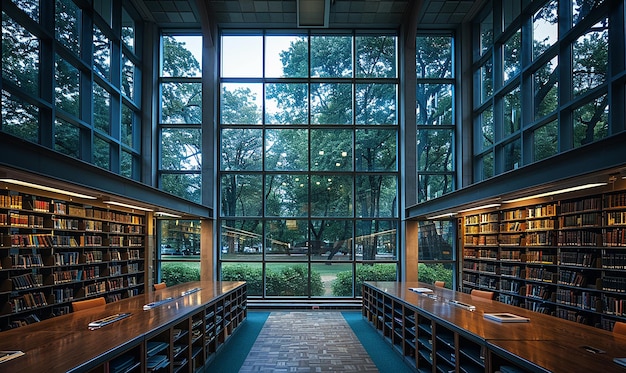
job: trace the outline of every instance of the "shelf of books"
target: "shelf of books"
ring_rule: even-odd
[[[495,291],[498,301],[566,319],[610,330],[615,321],[626,321],[626,223],[626,191],[581,198],[469,215],[462,217],[463,248],[462,253],[462,291],[467,292],[474,288]]]
[[[104,296],[109,303],[144,292],[145,271],[144,264],[145,214],[120,211],[63,200],[9,190],[1,190],[0,198],[0,330],[5,330],[71,312],[71,301]]]

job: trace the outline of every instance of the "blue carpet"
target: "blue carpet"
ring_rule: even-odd
[[[381,373],[391,372],[398,373],[404,373],[415,372],[403,360],[399,353],[393,349],[391,345],[385,341],[381,335],[364,319],[360,311],[346,312],[342,312],[343,316],[348,323],[359,340],[374,362]]]
[[[212,362],[205,367],[204,371],[207,373],[219,372],[220,373],[235,373],[239,371],[245,360],[255,341],[270,313],[271,312],[252,312],[248,311],[246,321],[241,324],[236,332],[229,339],[224,347],[220,349]]]

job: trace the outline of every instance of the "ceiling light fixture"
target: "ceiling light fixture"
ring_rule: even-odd
[[[531,199],[544,197],[554,195],[570,192],[582,190],[607,185],[607,183],[589,183],[591,184],[586,184],[552,191],[538,194],[509,200],[503,201],[503,203],[512,203],[526,200]]]
[[[456,213],[446,213],[444,214],[428,217],[426,218],[430,220],[443,219],[452,217],[456,215]]]
[[[114,201],[105,201],[104,203],[128,208],[133,209],[135,209],[143,211],[153,211],[153,210],[148,208],[132,205],[120,202]]]
[[[488,204],[476,207],[466,209],[462,210],[459,210],[458,213],[468,212],[478,210],[492,208],[496,207],[500,207],[502,205],[499,203],[495,203],[491,204]]]
[[[22,186],[46,191],[65,195],[79,198],[88,199],[97,199],[96,197],[79,193],[69,191],[52,187],[50,187],[14,179],[0,179],[0,182],[4,182]]]
[[[155,216],[160,217],[165,217],[178,218],[182,218],[182,216],[180,215],[173,214],[165,212],[159,211],[157,212],[155,212]]]
[[[330,9],[330,0],[297,0],[297,26],[301,28],[328,28]]]

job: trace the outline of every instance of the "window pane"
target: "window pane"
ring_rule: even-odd
[[[397,182],[397,177],[394,175],[357,175],[356,180],[356,199],[355,204],[356,212],[356,216],[361,218],[366,217],[398,217]]]
[[[573,114],[574,122],[574,147],[576,148],[604,138],[608,136],[608,97],[605,95],[575,110]]]
[[[285,78],[308,77],[308,36],[300,36],[288,35],[284,36],[274,35],[270,35],[265,37],[265,77],[281,77]],[[296,55],[299,57],[286,60],[284,56]]]
[[[57,55],[55,67],[55,100],[56,108],[64,111],[69,114],[79,117],[80,99],[80,74],[78,69]]]
[[[109,135],[110,130],[111,116],[111,95],[102,87],[98,84],[94,82],[93,101],[93,107],[94,109],[93,114],[94,128],[98,129]]]
[[[448,36],[418,36],[416,39],[416,70],[417,78],[453,78],[452,51],[452,38]]]
[[[606,0],[597,0],[593,1],[585,0],[572,0],[572,25],[575,26],[594,9],[600,7]]]
[[[98,73],[103,77],[110,81],[111,77],[111,50],[112,46],[110,41],[95,24],[93,30],[93,53],[94,71]]]
[[[221,59],[221,77],[262,77],[263,62],[262,57],[263,40],[262,36],[232,36],[226,35],[221,38],[222,42]]]
[[[375,264],[365,263],[358,263],[356,268],[357,272],[355,286],[355,297],[362,297],[362,288],[363,282],[370,281],[397,281],[397,264],[393,263],[379,263]]]
[[[295,263],[288,265],[271,263],[266,265],[266,296],[297,297],[320,296],[325,292],[319,274],[310,273],[311,279],[311,283],[309,286],[309,270],[306,263]],[[290,279],[288,283],[284,282],[286,278]]]
[[[2,124],[0,128],[5,132],[31,142],[38,143],[39,138],[38,134],[39,110],[37,107],[25,102],[3,90],[2,93]]]
[[[603,21],[593,26],[593,30],[589,30],[586,34],[582,35],[572,46],[573,67],[573,90],[575,95],[579,95],[605,83],[608,65],[608,18]]]
[[[306,220],[289,220],[279,219],[277,220],[271,220],[267,221],[265,243],[266,259],[277,260],[306,260],[308,253],[308,248],[306,244],[308,238],[307,229],[308,224]]]
[[[372,172],[379,171],[394,171],[397,169],[396,164],[397,132],[394,130],[384,130],[358,129],[356,132],[356,149],[355,153],[356,163],[356,171],[363,171]]]
[[[557,154],[558,150],[558,121],[555,120],[537,129],[533,134],[534,146],[534,161],[536,162],[551,156]]]
[[[263,139],[261,129],[222,129],[221,134],[221,156],[220,158],[221,170],[230,171],[258,170],[262,169],[262,147]]]
[[[94,0],[93,7],[94,5],[94,9],[107,23],[110,27],[112,24],[112,7],[111,0]]]
[[[520,130],[521,116],[521,93],[520,88],[518,85],[514,90],[508,93],[504,97],[504,132],[503,130],[504,136],[507,136],[517,132]]]
[[[308,85],[299,83],[277,83],[273,84],[266,84],[265,113],[265,120],[266,124],[308,124]]]
[[[122,104],[122,118],[120,140],[122,143],[132,149],[139,150],[139,128],[138,124],[139,119],[135,113],[131,108],[124,104]]]
[[[503,79],[505,83],[511,79],[518,75],[521,70],[521,30],[518,30],[510,39],[505,42],[504,47],[504,74]]]
[[[454,260],[453,249],[453,245],[455,238],[455,233],[456,225],[454,221],[446,220],[428,220],[424,221],[420,221],[418,227],[418,257],[422,260]],[[451,277],[450,282],[451,285]]]
[[[479,81],[480,91],[480,96],[481,100],[480,103],[483,103],[493,95],[493,68],[492,61],[488,60],[479,70],[480,74],[478,77]]]
[[[295,217],[300,217],[307,216],[308,196],[308,177],[304,174],[299,175],[266,175],[265,186],[265,216]]]
[[[133,18],[129,15],[125,8],[122,8],[122,34],[121,38],[124,43],[130,50],[134,52],[135,42],[135,22]]]
[[[285,130],[280,129],[266,130],[265,147],[265,166],[266,170],[279,170],[283,171],[290,170],[307,170],[308,166],[308,131],[303,129],[293,130],[289,129]]]
[[[94,137],[93,144],[94,144],[93,159],[93,163],[97,166],[110,171],[110,166],[111,148],[110,144],[105,140],[98,137]]]
[[[312,220],[310,223],[310,238],[311,256],[312,260],[330,261],[337,262],[352,260],[353,258],[352,252],[353,220],[334,220],[324,219],[322,220]],[[340,294],[334,293],[334,295],[342,295]]]
[[[263,177],[259,174],[250,175],[248,174],[222,174],[221,179],[221,216],[237,216],[241,217],[248,216],[263,216]]]
[[[166,77],[202,77],[202,37],[197,35],[163,35],[162,39],[163,45],[163,63],[161,76]]]
[[[123,63],[122,68],[122,93],[126,95],[129,99],[134,100],[134,91],[135,77],[136,67],[131,60],[129,60],[124,54],[121,62]]]
[[[453,113],[453,85],[449,84],[417,84],[416,95],[416,120],[418,125],[450,125],[454,124]]]
[[[161,133],[161,170],[201,170],[201,156],[202,152],[201,141],[201,129],[197,128],[171,129],[163,129]]]
[[[132,154],[126,151],[122,151],[121,154],[120,174],[128,178],[132,178],[133,174],[134,166],[134,158]]]
[[[453,170],[453,140],[454,130],[450,129],[423,129],[421,128],[417,130],[417,151],[418,171],[443,172]]]
[[[516,140],[506,144],[503,149],[504,165],[504,171],[507,171],[519,168],[521,165],[521,143],[520,138]]]
[[[481,136],[479,144],[479,150],[484,150],[489,148],[494,145],[494,131],[495,133],[493,118],[493,108],[489,107],[480,114],[480,120]]]
[[[2,15],[2,77],[8,80],[32,95],[39,96],[39,40],[32,34],[22,27],[3,12]]]
[[[352,77],[353,70],[352,65],[352,36],[311,36],[311,77]]]
[[[493,38],[494,34],[493,27],[493,12],[491,12],[480,22],[480,44],[481,56],[486,52],[492,47],[493,43]]]
[[[18,8],[22,10],[34,20],[39,22],[39,0],[12,0]]]
[[[555,44],[558,38],[558,0],[552,0],[542,7],[533,17],[533,57],[535,58],[539,56],[550,47]]]
[[[396,91],[397,87],[395,84],[378,84],[373,83],[369,84],[356,84],[356,124],[397,124],[397,117],[396,113],[397,103],[397,95]]]
[[[221,124],[262,124],[262,90],[263,88],[261,84],[246,84],[226,83],[222,85],[220,100]]]
[[[221,221],[221,241],[222,245],[220,253],[222,259],[248,261],[257,261],[262,259],[263,249],[263,227],[258,219],[252,220],[242,220],[226,219]]]
[[[521,14],[522,4],[522,0],[509,0],[501,3],[503,12],[504,24],[504,30]]]
[[[353,180],[352,176],[342,176],[336,175],[332,176],[326,175],[311,175],[310,198],[310,202],[311,216],[320,217],[353,217],[352,204],[352,200]]]
[[[480,177],[478,181],[487,179],[494,176],[494,161],[493,152],[491,152],[486,154],[479,159]]]
[[[222,263],[220,272],[222,281],[246,281],[246,291],[248,296],[262,296],[264,292],[263,271],[263,263]]]
[[[418,281],[427,283],[434,284],[434,281],[445,281],[445,288],[453,289],[454,263],[427,263],[419,262],[417,267],[418,275]]]
[[[422,172],[418,172],[418,186],[417,190],[418,196],[418,202],[424,202],[434,198],[437,198],[454,190],[454,174],[430,174]]]
[[[357,77],[372,78],[393,78],[397,77],[396,37],[390,36],[386,36],[356,36],[357,60]]]
[[[202,83],[163,83],[161,89],[161,119],[162,123],[179,124],[198,124],[202,123]]]
[[[352,84],[331,83],[326,84],[311,84],[311,91],[310,95],[311,103],[311,123],[316,124],[352,124],[352,109],[353,105],[352,94]]]
[[[557,109],[558,105],[558,57],[555,57],[543,66],[533,74],[534,92],[534,105],[535,119],[541,118],[553,112]]]
[[[328,263],[315,263],[311,265],[312,285],[317,285],[313,288],[319,289],[319,281],[316,279],[321,279],[322,293],[315,293],[311,296],[336,297],[348,297],[352,296],[352,276],[353,268],[351,263],[332,263],[332,270],[329,269]]]
[[[393,260],[397,259],[397,222],[392,220],[365,220],[356,222],[356,237],[355,241],[356,247],[356,257],[364,260]]]
[[[82,17],[80,8],[71,0],[56,0],[56,10],[55,33],[56,39],[62,43],[66,47],[77,55],[80,55],[80,29],[81,22],[79,21]]]
[[[79,154],[80,135],[80,131],[78,127],[57,117],[54,126],[54,150],[63,154],[79,159],[80,153]]]
[[[159,238],[160,252],[161,256],[174,256],[178,255],[191,256],[199,257],[200,253],[200,226],[201,222],[197,220],[167,219],[165,220],[158,220],[160,237]]]
[[[349,130],[341,130],[325,129],[323,130],[311,130],[310,150],[311,158],[311,170],[320,171],[347,171],[352,170],[353,159],[352,138],[353,131]]]
[[[162,174],[161,179],[161,189],[175,195],[197,203],[201,203],[201,188],[202,186],[200,174],[190,174]]]

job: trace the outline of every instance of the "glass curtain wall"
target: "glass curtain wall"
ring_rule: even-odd
[[[263,297],[355,297],[361,295],[361,282],[368,279],[395,280],[397,275],[399,225],[398,198],[398,101],[397,38],[395,34],[323,33],[274,33],[270,31],[254,33],[240,33],[229,31],[221,35],[219,123],[220,151],[219,171],[220,225],[219,240],[221,278],[247,280],[249,295]]]
[[[623,6],[621,12],[618,2],[607,1],[565,0],[528,1],[517,0],[504,2],[485,11],[474,23],[473,73],[474,79],[474,183],[602,139],[623,130],[623,124],[610,122],[610,107],[623,110],[624,84],[615,84],[623,79],[624,59]],[[613,39],[609,46],[609,34]],[[623,119],[623,114],[614,117]]]
[[[139,95],[141,59],[140,48],[141,23],[134,9],[125,3],[97,0],[90,2],[66,0],[44,1],[15,0],[2,2],[2,116],[0,131],[49,148],[58,152],[135,180],[141,180],[141,103]],[[51,56],[47,60],[40,56]]]

